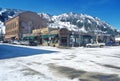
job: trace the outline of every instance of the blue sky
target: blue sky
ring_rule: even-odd
[[[17,9],[28,10],[36,12],[41,12],[48,13],[52,15],[57,15],[68,12],[82,13],[97,17],[109,23],[113,26],[114,26],[119,29],[120,29],[120,7],[119,3],[120,5],[120,0],[0,0],[0,7],[5,8],[10,8]]]

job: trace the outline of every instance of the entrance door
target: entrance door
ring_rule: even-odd
[[[61,46],[67,46],[67,37],[61,37]]]

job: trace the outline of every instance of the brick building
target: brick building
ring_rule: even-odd
[[[6,29],[4,30],[6,31],[5,38],[7,40],[21,39],[23,36],[23,34],[31,34],[33,29],[36,29],[46,26],[46,21],[44,20],[36,13],[28,11],[21,13],[15,17],[10,19],[9,20],[5,22]]]

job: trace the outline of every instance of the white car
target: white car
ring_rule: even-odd
[[[86,47],[104,47],[105,45],[105,43],[90,43],[86,44]]]
[[[20,41],[19,40],[15,40],[11,42],[13,44],[20,45]]]
[[[28,41],[20,41],[20,44],[23,45],[30,45],[30,42]]]

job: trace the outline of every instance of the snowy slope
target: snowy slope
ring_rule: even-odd
[[[49,26],[53,28],[66,28],[70,30],[77,31],[79,30],[77,29],[79,29],[84,32],[94,32],[103,33],[114,34],[118,34],[118,32],[120,33],[117,29],[114,28],[116,27],[113,27],[107,23],[103,21],[96,17],[93,17],[89,15],[83,14],[78,14],[70,12],[71,13],[66,13],[56,16],[52,16],[44,13],[43,15],[45,19],[47,19],[49,22]]]

